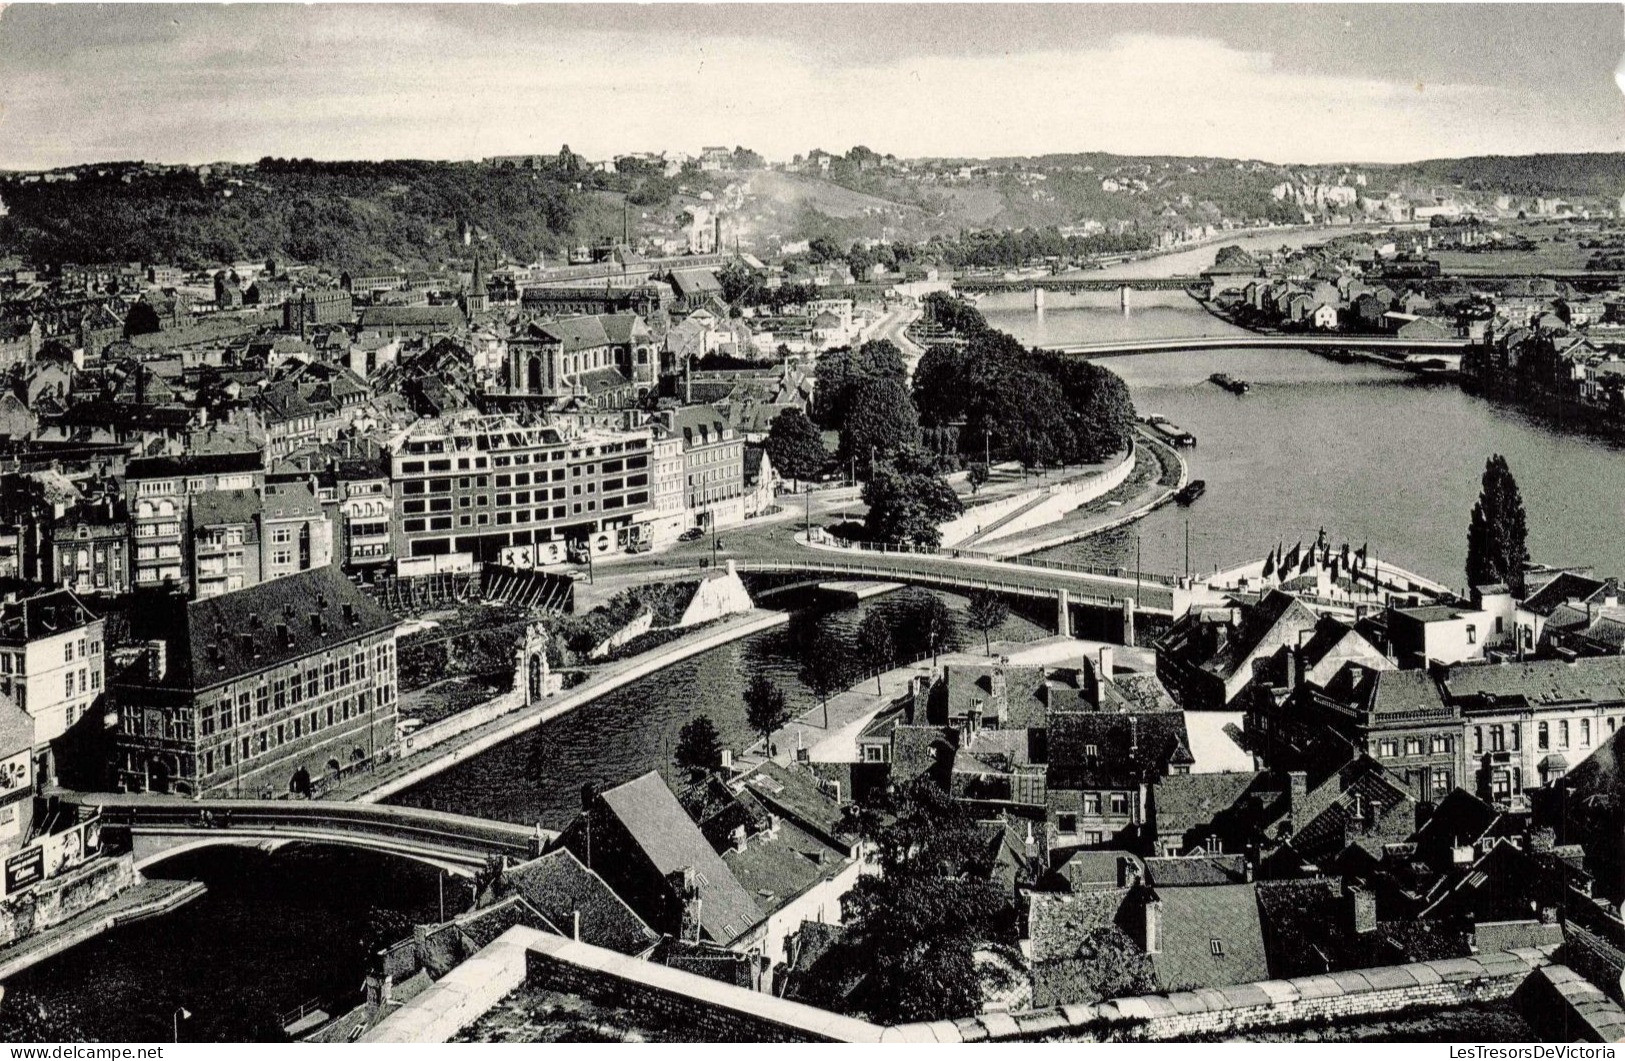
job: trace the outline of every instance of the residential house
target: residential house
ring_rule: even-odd
[[[106,675],[104,623],[69,590],[57,589],[0,603],[0,695],[32,718],[33,776],[38,784],[58,783],[60,770],[69,765],[63,754],[69,733],[82,725],[98,728]]]

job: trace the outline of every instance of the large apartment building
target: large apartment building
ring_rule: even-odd
[[[465,413],[415,423],[391,443],[393,551],[400,561],[463,554],[480,563],[541,564],[561,561],[571,544],[604,552],[623,543],[652,508],[652,444],[649,430],[606,431],[564,424],[529,424],[514,416]]]
[[[0,698],[7,699],[33,720],[34,775],[43,782],[56,780],[52,746],[89,715],[105,692],[104,621],[89,611],[72,592],[60,589],[0,604]]]
[[[125,488],[134,539],[132,582],[137,587],[169,583],[189,587],[193,579],[188,545],[190,534],[190,498],[207,492],[242,490],[260,492],[264,483],[263,456],[257,452],[136,458],[127,465]]]

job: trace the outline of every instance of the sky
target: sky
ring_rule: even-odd
[[[913,5],[882,4],[406,5],[9,5],[0,10],[0,168],[21,169],[120,159],[172,162],[250,161],[264,156],[457,159],[556,151],[562,143],[593,160],[639,150],[696,152],[705,145],[745,145],[782,161],[816,147],[839,153],[856,144],[903,157],[985,157],[1083,151],[1217,156],[1283,162],[1390,162],[1479,154],[1625,150],[1625,18],[1619,5],[1383,4]]]

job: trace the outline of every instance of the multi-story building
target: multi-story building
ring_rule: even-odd
[[[735,526],[744,521],[744,442],[715,408],[707,405],[693,405],[662,413],[661,423],[665,430],[682,441],[684,465],[684,501],[697,526],[705,528]]]
[[[1505,803],[1518,798],[1525,789],[1550,784],[1587,756],[1625,724],[1625,656],[1581,658],[1572,662],[1552,660],[1486,665],[1461,665],[1447,668],[1440,682],[1445,702],[1461,711],[1466,756],[1461,783],[1491,802]]]
[[[55,583],[82,595],[91,594],[119,595],[128,592],[130,585],[130,522],[122,503],[110,499],[98,504],[87,504],[70,511],[51,528],[51,576]]]
[[[294,482],[266,484],[263,502],[263,536],[262,565],[263,579],[268,580],[315,568],[329,566],[333,561],[333,528],[320,503],[306,484]]]
[[[335,473],[340,499],[340,540],[335,546],[341,565],[352,571],[376,567],[393,562],[394,555],[391,537],[391,523],[394,504],[387,461],[359,458],[339,461]]]
[[[115,680],[113,692],[118,715],[116,773],[122,789],[210,796],[310,795],[342,776],[371,766],[395,737],[397,689],[394,621],[331,564],[202,601],[155,593],[132,610],[131,636],[147,645],[140,659]]]
[[[532,424],[511,416],[462,412],[448,417],[420,420],[395,439],[390,446],[393,548],[398,561],[465,553],[475,562],[544,564],[563,560],[570,545],[603,553],[626,543],[651,503],[651,434],[646,428],[611,431],[560,423]]]
[[[7,700],[0,698],[0,858],[9,855],[26,843],[31,831],[34,790],[34,721],[26,712]]]
[[[354,315],[350,292],[336,289],[307,289],[291,295],[283,305],[283,327],[291,331],[307,326],[350,321]]]
[[[238,489],[202,492],[190,498],[192,594],[200,599],[247,588],[262,581],[261,498],[254,490]]]
[[[190,585],[191,575],[186,543],[190,535],[188,497],[205,492],[223,490],[260,490],[264,484],[263,457],[259,452],[140,458],[128,462],[125,486],[134,537],[132,579],[134,586],[150,586],[170,582],[179,585]]]
[[[42,783],[56,778],[56,759],[52,747],[91,712],[105,691],[104,621],[89,611],[72,592],[60,589],[0,605],[0,693],[33,719],[34,776]]]
[[[681,437],[662,429],[656,430],[652,443],[654,488],[653,510],[650,516],[651,541],[666,542],[674,539],[691,524],[686,501],[683,444]]]

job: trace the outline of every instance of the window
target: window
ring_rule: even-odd
[[[64,644],[64,662],[72,662],[74,658],[74,643],[70,641]]]
[[[1580,722],[1580,747],[1588,747],[1591,745],[1591,721],[1583,718]]]
[[[1398,755],[1398,744],[1396,740],[1392,739],[1384,739],[1379,742],[1379,756],[1384,757],[1393,757]]]
[[[1086,744],[1085,749],[1085,756],[1092,759],[1098,757],[1098,746],[1095,744]]]
[[[1542,750],[1547,750],[1550,746],[1549,724],[1543,721],[1538,723],[1537,730],[1537,749]]]
[[[1418,737],[1406,737],[1404,743],[1406,756],[1422,755],[1422,740]]]
[[[1505,750],[1505,737],[1504,726],[1500,724],[1495,724],[1490,726],[1490,752],[1499,752]]]
[[[1466,627],[1466,638],[1468,644],[1476,644],[1477,638],[1476,626],[1469,623]]]
[[[1565,749],[1569,747],[1569,740],[1570,736],[1569,729],[1569,721],[1563,720],[1558,723],[1559,747]]]
[[[70,673],[65,676],[65,688],[64,695],[70,697],[74,695],[75,689],[74,674]]]
[[[1101,812],[1102,801],[1100,793],[1096,792],[1083,793],[1083,809],[1084,813],[1098,816]]]
[[[1450,774],[1448,768],[1434,767],[1431,776],[1432,792],[1435,800],[1441,799],[1448,794],[1450,787]]]
[[[1076,814],[1064,813],[1057,816],[1057,828],[1059,833],[1069,835],[1077,833],[1077,818]]]
[[[883,762],[883,748],[879,745],[870,744],[865,746],[865,761],[874,763]]]
[[[1118,792],[1114,792],[1110,794],[1110,809],[1113,814],[1128,814],[1128,799],[1126,793]]]
[[[1222,941],[1219,937],[1210,938],[1210,954],[1214,957],[1223,957],[1224,953]]]

